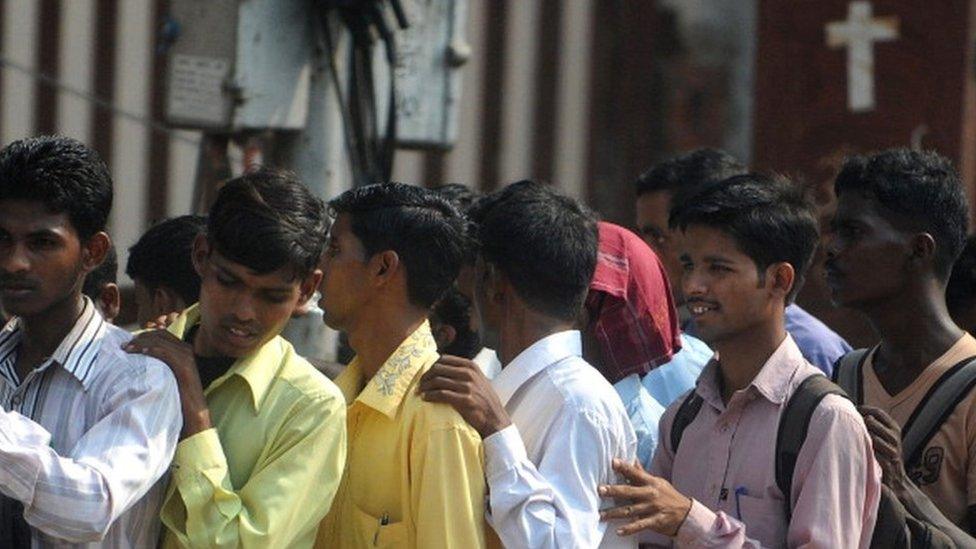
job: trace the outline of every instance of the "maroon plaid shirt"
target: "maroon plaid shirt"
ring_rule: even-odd
[[[678,317],[666,273],[659,259],[647,244],[631,231],[614,224],[599,222],[599,248],[597,266],[585,304],[590,320],[589,330],[600,346],[602,362],[593,365],[613,384],[634,373],[642,375],[657,367],[670,361],[674,353],[680,350],[680,333]]]

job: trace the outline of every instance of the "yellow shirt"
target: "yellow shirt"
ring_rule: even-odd
[[[249,356],[237,360],[227,373],[212,382],[205,392],[214,428],[184,439],[178,444],[172,467],[172,478],[161,513],[165,531],[163,547],[312,547],[318,523],[328,511],[343,471],[346,451],[345,402],[338,388],[295,352],[291,345],[278,335]],[[168,328],[181,339],[188,329],[199,322],[199,310],[194,305]]]
[[[319,530],[316,547],[341,549],[366,547],[475,548],[485,546],[485,487],[481,438],[451,406],[424,402],[415,391],[421,375],[439,358],[429,326],[426,322],[402,343],[371,379],[365,380],[357,358],[335,379],[348,402],[349,460],[335,503]]]

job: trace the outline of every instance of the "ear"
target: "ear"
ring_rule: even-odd
[[[369,259],[368,268],[370,273],[374,278],[377,286],[382,285],[392,279],[399,269],[400,262],[398,254],[392,250],[387,250],[382,252],[375,254]]]
[[[323,271],[320,269],[315,269],[304,278],[300,286],[300,294],[296,310],[304,309],[307,314],[310,300],[321,283],[323,276]]]
[[[771,264],[767,269],[766,274],[766,286],[775,296],[783,298],[785,303],[786,298],[791,292],[796,282],[796,273],[794,268],[790,263],[784,262]]]
[[[924,265],[929,266],[933,263],[937,250],[937,245],[933,236],[929,233],[918,233],[911,237],[909,244],[911,248],[911,259],[921,261]]]
[[[87,273],[95,269],[104,261],[111,246],[111,240],[108,234],[104,232],[98,232],[91,236],[83,245],[83,262]]]
[[[433,336],[438,350],[442,351],[451,345],[455,340],[457,336],[457,330],[452,326],[445,323],[440,323],[433,332]]]
[[[121,306],[120,289],[116,283],[107,283],[102,288],[98,297],[101,311],[105,320],[110,323],[114,323],[115,318],[118,316]]]
[[[206,234],[199,234],[195,237],[192,248],[191,257],[194,269],[202,279],[205,268],[206,261],[211,251],[211,246]]]

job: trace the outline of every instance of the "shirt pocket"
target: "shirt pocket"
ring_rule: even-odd
[[[736,514],[738,519],[746,525],[746,536],[761,542],[763,547],[786,547],[787,525],[783,500],[767,497],[757,497],[739,493],[736,497]]]
[[[382,517],[373,516],[354,505],[355,521],[355,526],[360,545],[365,547],[392,548],[406,547],[408,540],[407,528],[404,521],[392,522],[385,522]]]

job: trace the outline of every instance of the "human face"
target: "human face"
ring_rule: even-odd
[[[7,314],[28,317],[44,313],[78,295],[86,273],[97,265],[101,258],[93,258],[86,247],[81,242],[66,213],[51,214],[42,202],[21,200],[2,200],[0,204],[0,299]]]
[[[669,230],[668,221],[672,195],[667,191],[655,191],[640,195],[637,199],[636,206],[636,219],[638,231],[643,239],[656,253],[665,267],[676,298],[681,301],[680,281],[683,271],[679,255],[681,232]]]
[[[352,217],[348,214],[343,213],[338,215],[332,226],[322,262],[323,278],[319,289],[321,296],[319,307],[324,311],[323,320],[329,327],[339,330],[347,330],[353,325],[356,315],[362,311],[372,292],[369,284],[370,276],[365,249],[352,230]]]
[[[838,200],[836,212],[830,224],[831,229],[827,241],[825,270],[834,305],[861,309],[873,302],[886,301],[900,296],[909,276],[909,261],[912,252],[910,235],[894,226],[889,220],[892,216],[882,216],[882,207],[872,198],[861,193],[851,191],[843,193]]]
[[[247,356],[280,333],[296,308],[310,297],[320,277],[318,270],[302,279],[295,277],[290,265],[262,275],[226,258],[210,246],[205,236],[200,235],[195,242],[193,255],[194,265],[201,278],[200,304],[201,322],[195,345],[196,352],[204,356],[221,356],[237,358]]]
[[[772,277],[760,274],[753,260],[741,251],[733,238],[720,230],[700,225],[691,225],[683,234],[681,260],[683,267],[682,283],[687,305],[701,337],[707,343],[714,346],[728,340],[750,334],[755,327],[770,320],[778,307],[781,315],[784,308],[783,294],[772,291]]]

